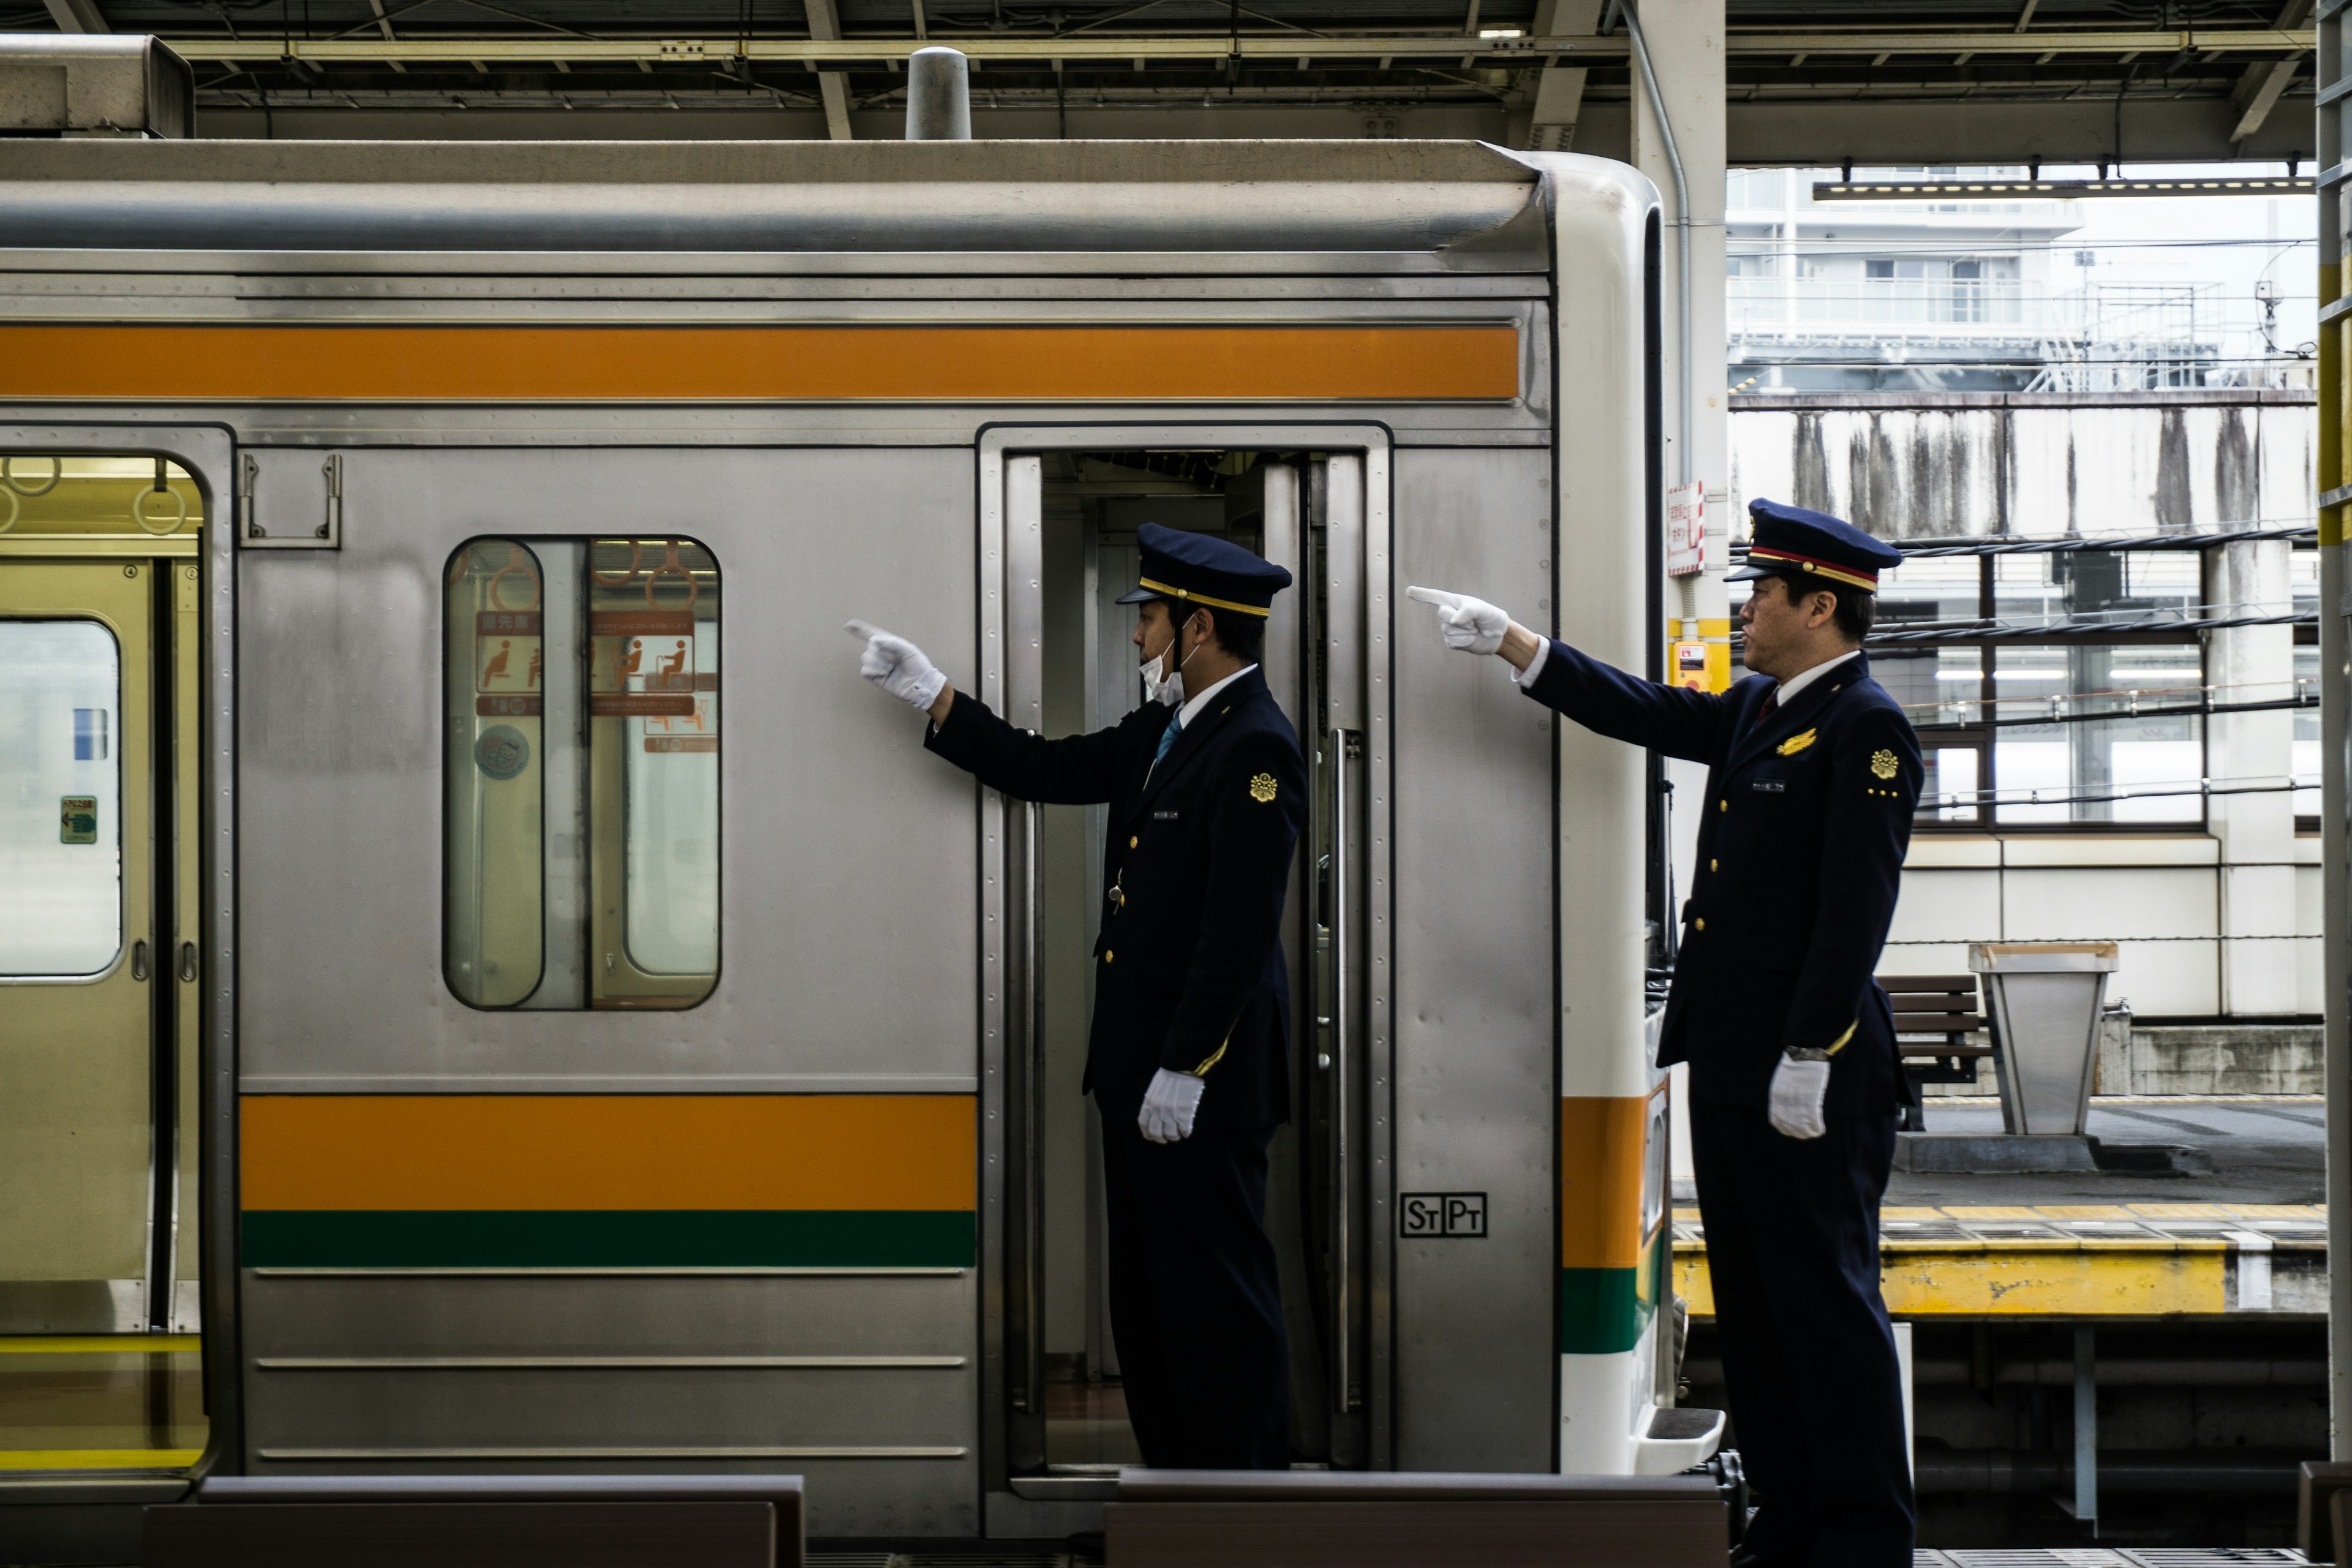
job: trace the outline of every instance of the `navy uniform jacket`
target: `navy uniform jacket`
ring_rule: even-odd
[[[1288,1120],[1288,987],[1279,933],[1291,858],[1305,814],[1306,773],[1295,733],[1255,668],[1237,677],[1195,716],[1155,768],[1152,761],[1173,710],[1148,702],[1108,730],[1052,741],[1018,730],[961,691],[926,747],[1013,797],[1055,804],[1108,804],[1102,920],[1094,956],[1096,997],[1086,1082],[1108,1126],[1131,1128],[1155,1071],[1207,1072],[1194,1131],[1264,1129]]]
[[[1751,675],[1719,696],[1640,680],[1556,641],[1528,695],[1596,732],[1709,766],[1695,870],[1661,1041],[1660,1064],[1690,1061],[1693,1097],[1761,1104],[1784,1048],[1811,1047],[1834,1051],[1826,1110],[1846,1113],[1891,1113],[1901,1093],[1890,1005],[1873,977],[1891,921],[1923,773],[1916,737],[1899,706],[1869,674],[1866,654],[1824,673],[1759,724],[1756,718],[1775,680]]]

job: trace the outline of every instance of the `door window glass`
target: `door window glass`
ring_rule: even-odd
[[[0,620],[0,667],[11,674],[0,701],[0,974],[70,976],[100,973],[113,962],[121,945],[120,651],[112,633],[93,619]]]
[[[719,574],[710,552],[691,540],[476,539],[453,555],[446,582],[445,970],[453,991],[477,1007],[690,1007],[714,987],[718,964]]]

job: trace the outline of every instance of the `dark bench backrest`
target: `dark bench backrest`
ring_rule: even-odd
[[[1913,1038],[1899,1047],[1903,1056],[1963,1056],[1990,1054],[1990,1047],[1968,1045],[1965,1036],[1989,1027],[1980,1005],[1976,974],[1911,975],[1880,975],[1876,980],[1889,996],[1897,1039]],[[1937,1037],[1937,1042],[1931,1049],[1916,1037]]]

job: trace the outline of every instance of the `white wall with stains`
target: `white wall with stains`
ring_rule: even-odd
[[[2110,395],[1745,395],[1731,398],[1731,519],[1737,531],[1751,499],[1768,498],[1825,510],[1889,539],[1957,536],[2146,533],[2270,522],[2283,526],[2309,519],[2315,488],[2315,395],[2306,391],[2216,390],[2140,394],[2127,404]]]

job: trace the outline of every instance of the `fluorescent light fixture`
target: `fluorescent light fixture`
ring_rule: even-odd
[[[1477,35],[1482,39],[1517,38],[1524,36],[1523,29],[1513,27],[1503,28],[1482,28]]]
[[[2210,178],[2134,179],[2054,181],[2008,179],[1923,181],[1875,180],[1818,182],[1811,186],[1813,201],[1975,201],[2071,200],[2103,197],[2195,196],[2257,196],[2278,197],[2314,195],[2317,184],[2312,176],[2232,176]]]

